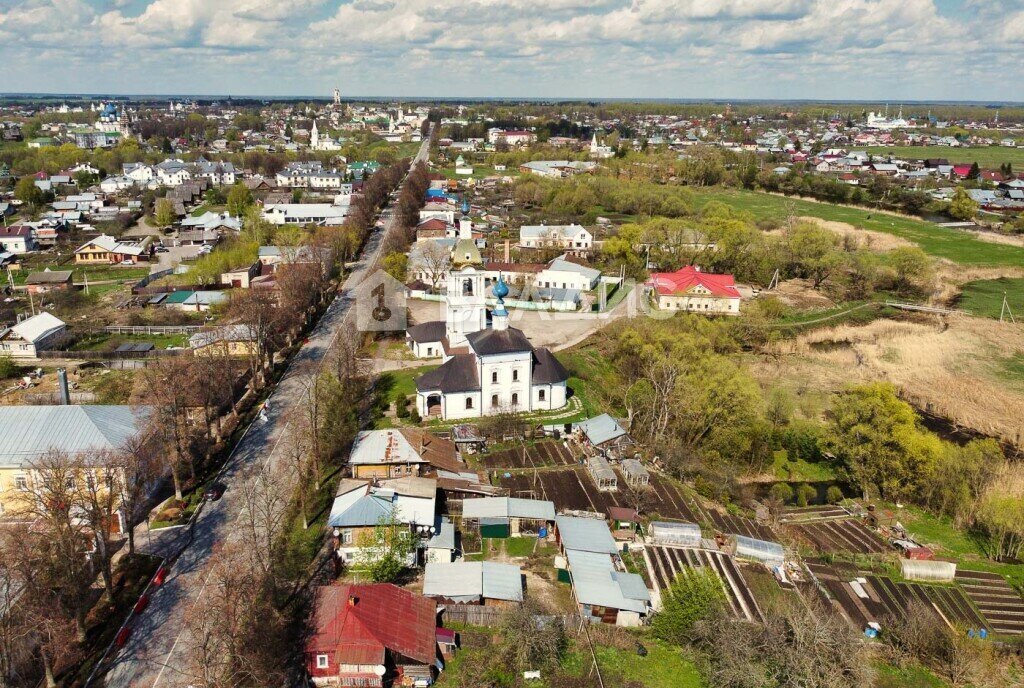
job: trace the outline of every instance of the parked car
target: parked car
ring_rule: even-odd
[[[227,487],[222,483],[218,482],[214,482],[205,489],[203,496],[204,500],[209,501],[216,501],[220,499]]]

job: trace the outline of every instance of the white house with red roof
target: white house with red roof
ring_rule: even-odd
[[[316,686],[415,686],[432,684],[437,675],[440,664],[437,643],[437,605],[435,601],[390,584],[346,584],[320,587],[317,597],[313,634],[305,645],[306,668]]]
[[[657,300],[658,308],[664,310],[739,315],[741,295],[736,288],[733,275],[706,273],[694,266],[686,266],[675,272],[669,273],[652,273],[646,284]]]

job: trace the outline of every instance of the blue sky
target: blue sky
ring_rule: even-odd
[[[1024,100],[1024,0],[447,0],[4,0],[0,4],[0,91],[268,95],[329,95],[335,85],[347,96],[541,97],[550,98],[792,98],[874,100]]]

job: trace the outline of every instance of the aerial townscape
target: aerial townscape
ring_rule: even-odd
[[[14,0],[0,4],[0,536],[0,688],[974,688],[1024,686],[1024,71],[1024,8],[1011,2],[916,0],[426,3],[347,2]]]

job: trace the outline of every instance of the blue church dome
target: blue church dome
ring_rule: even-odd
[[[509,294],[509,287],[504,281],[503,276],[499,276],[499,281],[493,286],[492,292],[497,299],[502,299]]]
[[[470,211],[470,205],[468,201],[464,199],[461,206],[461,210],[462,214],[467,215]]]

